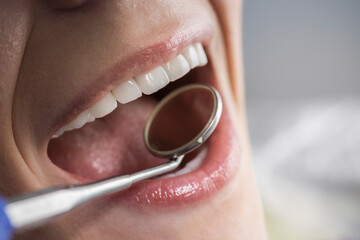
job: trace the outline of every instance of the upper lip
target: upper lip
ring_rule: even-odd
[[[87,86],[83,93],[75,97],[72,101],[71,107],[62,112],[49,133],[47,139],[50,139],[57,130],[62,126],[72,121],[80,113],[91,106],[102,98],[116,86],[139,74],[146,72],[162,64],[167,62],[180,53],[188,46],[200,41],[206,49],[206,47],[212,35],[212,28],[206,24],[197,26],[184,30],[177,30],[174,34],[163,41],[156,42],[149,46],[143,48],[134,53],[133,55],[124,57],[119,61],[114,63],[112,66],[105,68],[104,72],[100,74],[100,77],[93,80],[91,85]]]

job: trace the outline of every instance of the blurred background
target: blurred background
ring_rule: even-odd
[[[266,214],[269,235],[271,240],[351,240],[360,239],[360,0],[303,0],[299,1],[279,0],[244,0],[243,38],[248,120],[253,151],[253,160]]]

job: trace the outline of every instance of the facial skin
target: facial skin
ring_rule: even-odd
[[[167,209],[139,207],[128,207],[119,200],[115,203],[106,199],[95,200],[56,220],[36,229],[16,234],[17,239],[224,239],[266,239],[261,207],[252,171],[245,116],[242,72],[240,30],[241,1],[207,0],[165,1],[160,0],[138,1],[108,0],[104,1],[68,0],[50,0],[48,1],[0,1],[0,179],[0,191],[3,196],[10,197],[26,192],[58,185],[77,184],[78,180],[53,164],[46,155],[46,149],[51,137],[71,106],[78,104],[75,108],[85,108],[96,102],[113,86],[109,84],[101,85],[95,91],[90,88],[110,66],[117,62],[124,62],[141,49],[158,41],[165,40],[175,32],[203,21],[211,25],[211,35],[206,46],[206,51],[214,70],[225,103],[232,121],[236,123],[235,134],[240,142],[241,158],[233,178],[220,192],[196,203]],[[122,75],[127,78],[147,70],[136,66],[129,69],[122,69]],[[88,90],[89,101],[78,101],[78,97]],[[150,54],[156,55],[156,51]]]

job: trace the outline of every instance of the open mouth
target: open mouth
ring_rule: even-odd
[[[188,46],[178,55],[166,63],[162,63],[148,72],[135,76],[131,79],[116,86],[99,101],[80,113],[71,121],[64,125],[55,133],[48,146],[48,155],[53,163],[62,169],[85,181],[91,181],[105,178],[116,175],[133,173],[159,164],[168,160],[155,157],[146,149],[143,139],[143,130],[146,121],[152,110],[162,97],[178,87],[191,83],[203,83],[218,87],[213,73],[214,69],[208,62],[206,54],[201,43],[196,43]],[[222,120],[212,138],[197,150],[185,156],[182,165],[176,170],[159,178],[145,181],[137,184],[121,194],[133,202],[149,205],[173,205],[196,201],[210,195],[218,190],[229,181],[235,171],[234,150],[226,146],[234,143],[234,138],[229,136],[231,125],[225,107]]]

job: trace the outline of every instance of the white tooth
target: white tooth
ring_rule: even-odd
[[[188,62],[191,69],[192,69],[198,66],[199,64],[199,58],[196,50],[193,46],[189,46],[183,53],[183,55]]]
[[[56,138],[60,136],[65,132],[66,128],[66,126],[64,126],[60,128],[52,137],[52,138]]]
[[[117,106],[117,102],[116,100],[111,93],[108,93],[104,98],[94,105],[89,109],[90,114],[96,118],[100,118],[112,112]]]
[[[142,94],[141,90],[137,84],[134,79],[131,79],[126,82],[121,84],[117,87],[112,90],[112,93],[115,98],[121,103],[124,104],[134,100],[142,96]]]
[[[75,128],[68,125],[66,125],[65,127],[64,125],[65,131],[65,132],[68,131],[70,131],[74,129]]]
[[[195,46],[196,50],[198,54],[199,60],[199,66],[203,66],[207,64],[208,60],[205,52],[201,43],[196,43]]]
[[[89,111],[85,110],[87,111],[82,112],[80,115],[79,114],[75,120],[74,120],[69,124],[68,125],[69,128],[79,129],[80,128],[86,124],[91,116],[89,112]]]
[[[140,76],[135,77],[136,82],[139,86],[143,93],[149,95],[157,91],[165,86],[169,83],[169,79],[164,69],[160,66],[146,74],[138,75]]]
[[[94,116],[90,114],[88,121],[88,122],[92,122],[96,119],[95,118]]]
[[[188,63],[184,56],[181,54],[162,66],[167,74],[170,81],[174,81],[180,78],[190,71],[190,68]]]

